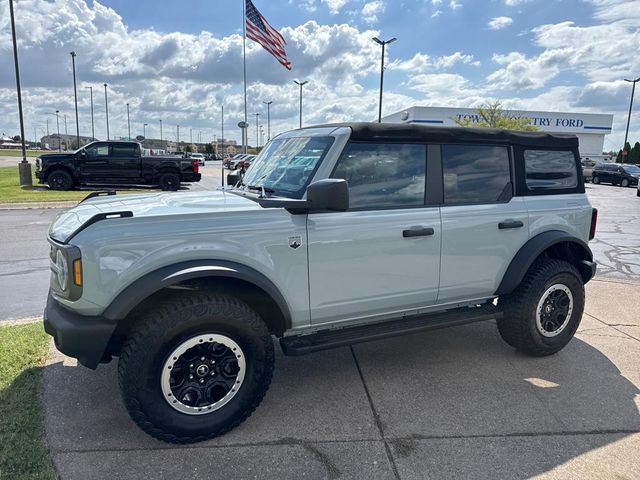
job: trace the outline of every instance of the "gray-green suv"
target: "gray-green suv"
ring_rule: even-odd
[[[168,442],[187,443],[215,437],[237,426],[253,412],[267,391],[274,370],[274,336],[289,356],[412,332],[485,320],[496,320],[502,339],[517,349],[539,357],[562,350],[577,330],[584,307],[584,285],[596,272],[588,241],[595,233],[596,213],[585,197],[576,137],[540,133],[386,124],[341,124],[302,129],[279,135],[266,146],[238,185],[214,192],[164,193],[122,197],[95,195],[56,218],[49,231],[52,276],[44,323],[59,350],[92,369],[118,355],[120,386],[125,405],[134,421],[147,433]]]

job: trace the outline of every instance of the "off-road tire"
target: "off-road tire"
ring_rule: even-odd
[[[553,354],[562,349],[571,339],[575,333],[580,323],[584,308],[584,284],[578,270],[571,264],[563,260],[537,260],[531,267],[518,287],[511,294],[499,297],[499,305],[503,310],[504,316],[497,321],[498,331],[505,342],[517,349],[533,356],[545,356]],[[573,308],[569,319],[563,330],[554,337],[545,337],[540,333],[536,324],[537,306],[544,292],[551,286],[557,284],[567,286],[573,297]]]
[[[164,191],[177,191],[180,186],[180,178],[178,174],[174,173],[164,173],[160,175],[158,182],[160,188]]]
[[[239,425],[250,416],[260,403],[269,387],[274,369],[274,353],[273,342],[266,326],[258,314],[247,305],[232,296],[214,293],[187,293],[172,297],[144,313],[125,340],[118,365],[119,383],[125,407],[133,420],[149,435],[170,443],[190,443],[202,441],[224,434]],[[173,408],[165,398],[161,386],[161,375],[168,357],[175,348],[186,340],[202,334],[221,334],[233,339],[240,347],[246,359],[246,371],[243,382],[234,397],[220,408],[209,413],[193,415],[182,413]]]
[[[49,173],[47,177],[47,182],[51,190],[70,190],[73,186],[74,182],[73,178],[71,174],[65,170],[58,168]]]
[[[600,182],[600,180],[598,176],[593,176],[591,180],[592,183],[595,184],[599,184]]]

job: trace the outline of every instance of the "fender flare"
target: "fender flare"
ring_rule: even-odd
[[[234,262],[219,260],[194,260],[175,264],[163,267],[147,274],[134,281],[119,293],[103,313],[105,319],[115,322],[123,319],[141,302],[158,291],[186,280],[207,277],[224,277],[238,279],[248,282],[265,291],[273,300],[282,312],[287,330],[292,327],[291,311],[284,297],[274,283],[264,275],[253,268]]]
[[[581,249],[581,261],[593,262],[593,255],[587,243],[580,239],[564,231],[556,230],[551,230],[537,235],[529,240],[521,247],[512,260],[507,269],[498,288],[494,295],[503,295],[512,292],[521,282],[530,267],[537,257],[547,249],[552,246],[559,243],[566,242],[575,244]],[[592,277],[590,275],[586,281]]]

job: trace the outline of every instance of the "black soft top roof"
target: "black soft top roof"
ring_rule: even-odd
[[[439,127],[402,123],[345,123],[341,124],[320,125],[316,127],[349,127],[352,131],[351,139],[355,141],[392,141],[450,143],[506,143],[525,146],[540,147],[578,148],[578,138],[574,135],[516,131],[486,128],[450,127]]]

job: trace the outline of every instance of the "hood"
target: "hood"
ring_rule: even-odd
[[[71,159],[75,157],[75,153],[73,152],[67,152],[65,153],[57,153],[45,154],[39,155],[39,157],[42,161],[53,160]]]
[[[49,230],[49,236],[59,242],[66,243],[93,217],[100,214],[113,214],[121,212],[131,212],[133,218],[160,216],[170,217],[176,215],[181,215],[211,213],[221,213],[237,211],[258,210],[262,208],[258,203],[246,198],[220,190],[218,191],[166,193],[131,195],[123,195],[95,197],[79,204],[71,209],[61,213],[54,219]]]

